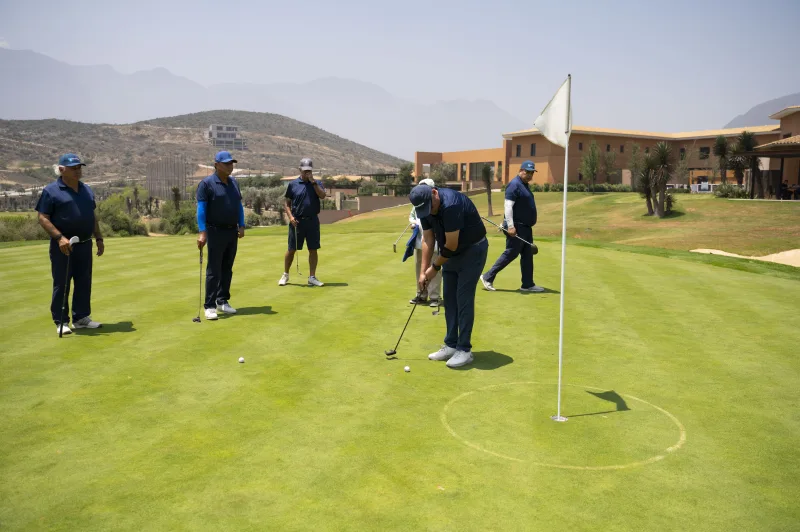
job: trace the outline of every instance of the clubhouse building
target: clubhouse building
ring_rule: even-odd
[[[628,166],[632,145],[637,144],[647,153],[659,142],[665,141],[672,145],[673,152],[682,156],[689,154],[689,179],[691,184],[720,183],[713,150],[716,138],[721,135],[733,142],[740,133],[747,131],[754,133],[758,146],[754,154],[760,156],[765,186],[788,180],[790,185],[800,184],[800,106],[791,106],[769,117],[781,123],[773,125],[676,133],[661,133],[574,126],[570,138],[569,161],[569,183],[586,182],[587,178],[580,173],[580,162],[593,140],[603,152],[615,151],[617,167],[619,171],[613,182],[631,185],[631,173]],[[431,165],[443,163],[456,164],[458,181],[449,184],[461,184],[462,190],[482,187],[480,172],[482,165],[489,164],[494,170],[495,179],[505,184],[518,174],[521,163],[528,159],[534,161],[537,169],[533,182],[539,184],[563,182],[565,149],[550,143],[536,128],[502,134],[502,147],[488,149],[451,152],[415,152],[415,170],[418,178],[428,174]],[[729,182],[735,179],[730,169],[727,174]],[[607,182],[603,175],[599,175],[596,182]],[[683,186],[687,183],[671,183]]]

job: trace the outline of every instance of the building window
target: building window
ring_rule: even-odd
[[[497,165],[498,170],[495,179],[498,180],[502,181],[504,177],[503,174],[503,169],[502,162],[498,162]]]
[[[536,144],[534,143],[532,143],[530,147],[530,156],[533,157],[536,155]]]
[[[699,158],[702,159],[708,159],[710,156],[710,147],[701,147],[699,150]]]
[[[793,135],[792,134],[790,131],[789,133],[787,133],[783,135],[783,139],[789,138]]]
[[[581,151],[583,150],[583,144],[584,143],[580,142],[578,144],[578,150]]]
[[[516,157],[521,157],[521,146],[519,143],[516,147]]]
[[[578,180],[581,181],[582,181],[583,177],[582,173],[579,173],[578,176]]]
[[[680,148],[680,158],[681,160],[685,159],[686,151],[686,149],[684,148]]]
[[[624,153],[624,145],[620,145],[620,152],[621,154]]]
[[[606,152],[610,152],[611,150],[611,145],[609,144],[607,144],[606,148]]]

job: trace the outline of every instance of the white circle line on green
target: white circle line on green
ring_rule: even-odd
[[[647,465],[664,459],[666,455],[660,454],[644,460],[620,464],[601,466],[582,466],[558,464],[525,460],[496,452],[469,441],[458,434],[448,423],[447,416],[449,408],[462,399],[478,392],[490,389],[508,386],[529,384],[536,385],[550,385],[557,386],[557,383],[541,383],[537,381],[522,381],[490,385],[471,391],[463,393],[448,402],[443,408],[440,418],[446,430],[458,441],[471,448],[506,460],[546,467],[574,470],[596,471],[625,469]],[[664,409],[647,401],[634,396],[620,393],[619,395],[647,405],[667,416],[677,427],[679,431],[679,437],[675,444],[666,449],[664,453],[673,453],[682,447],[686,441],[686,430],[678,418]],[[595,387],[570,384],[562,384],[566,386],[603,391],[607,389]]]

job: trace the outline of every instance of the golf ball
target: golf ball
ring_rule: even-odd
[[[410,368],[409,366],[405,366],[404,369],[405,372],[410,372]]]
[[[245,361],[244,357],[240,357],[238,360],[239,363],[244,363]]]

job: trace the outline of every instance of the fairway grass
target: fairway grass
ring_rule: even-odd
[[[540,240],[534,280],[549,290],[541,294],[519,294],[519,268],[515,262],[496,278],[497,293],[478,291],[473,364],[457,371],[427,360],[444,336],[444,315],[432,316],[430,307],[418,307],[392,361],[382,351],[393,347],[410,311],[408,300],[414,293],[413,258],[403,264],[390,246],[405,225],[408,208],[400,207],[360,221],[324,226],[318,276],[327,286],[310,289],[292,268],[290,286],[278,287],[286,241],[285,228],[254,229],[241,241],[234,271],[231,303],[240,313],[212,322],[193,323],[198,301],[198,254],[193,237],[107,239],[106,255],[94,261],[93,317],[106,325],[58,339],[49,316],[50,274],[46,243],[0,248],[0,282],[6,289],[0,339],[0,530],[798,530],[799,510],[800,372],[797,337],[800,279],[788,269],[746,271],[711,262],[674,251],[630,252],[629,244],[596,242],[568,246],[562,413],[571,418],[564,424],[549,420],[556,411],[560,242]],[[490,232],[489,263],[499,256],[504,240]],[[307,251],[299,251],[302,273],[308,274]]]

